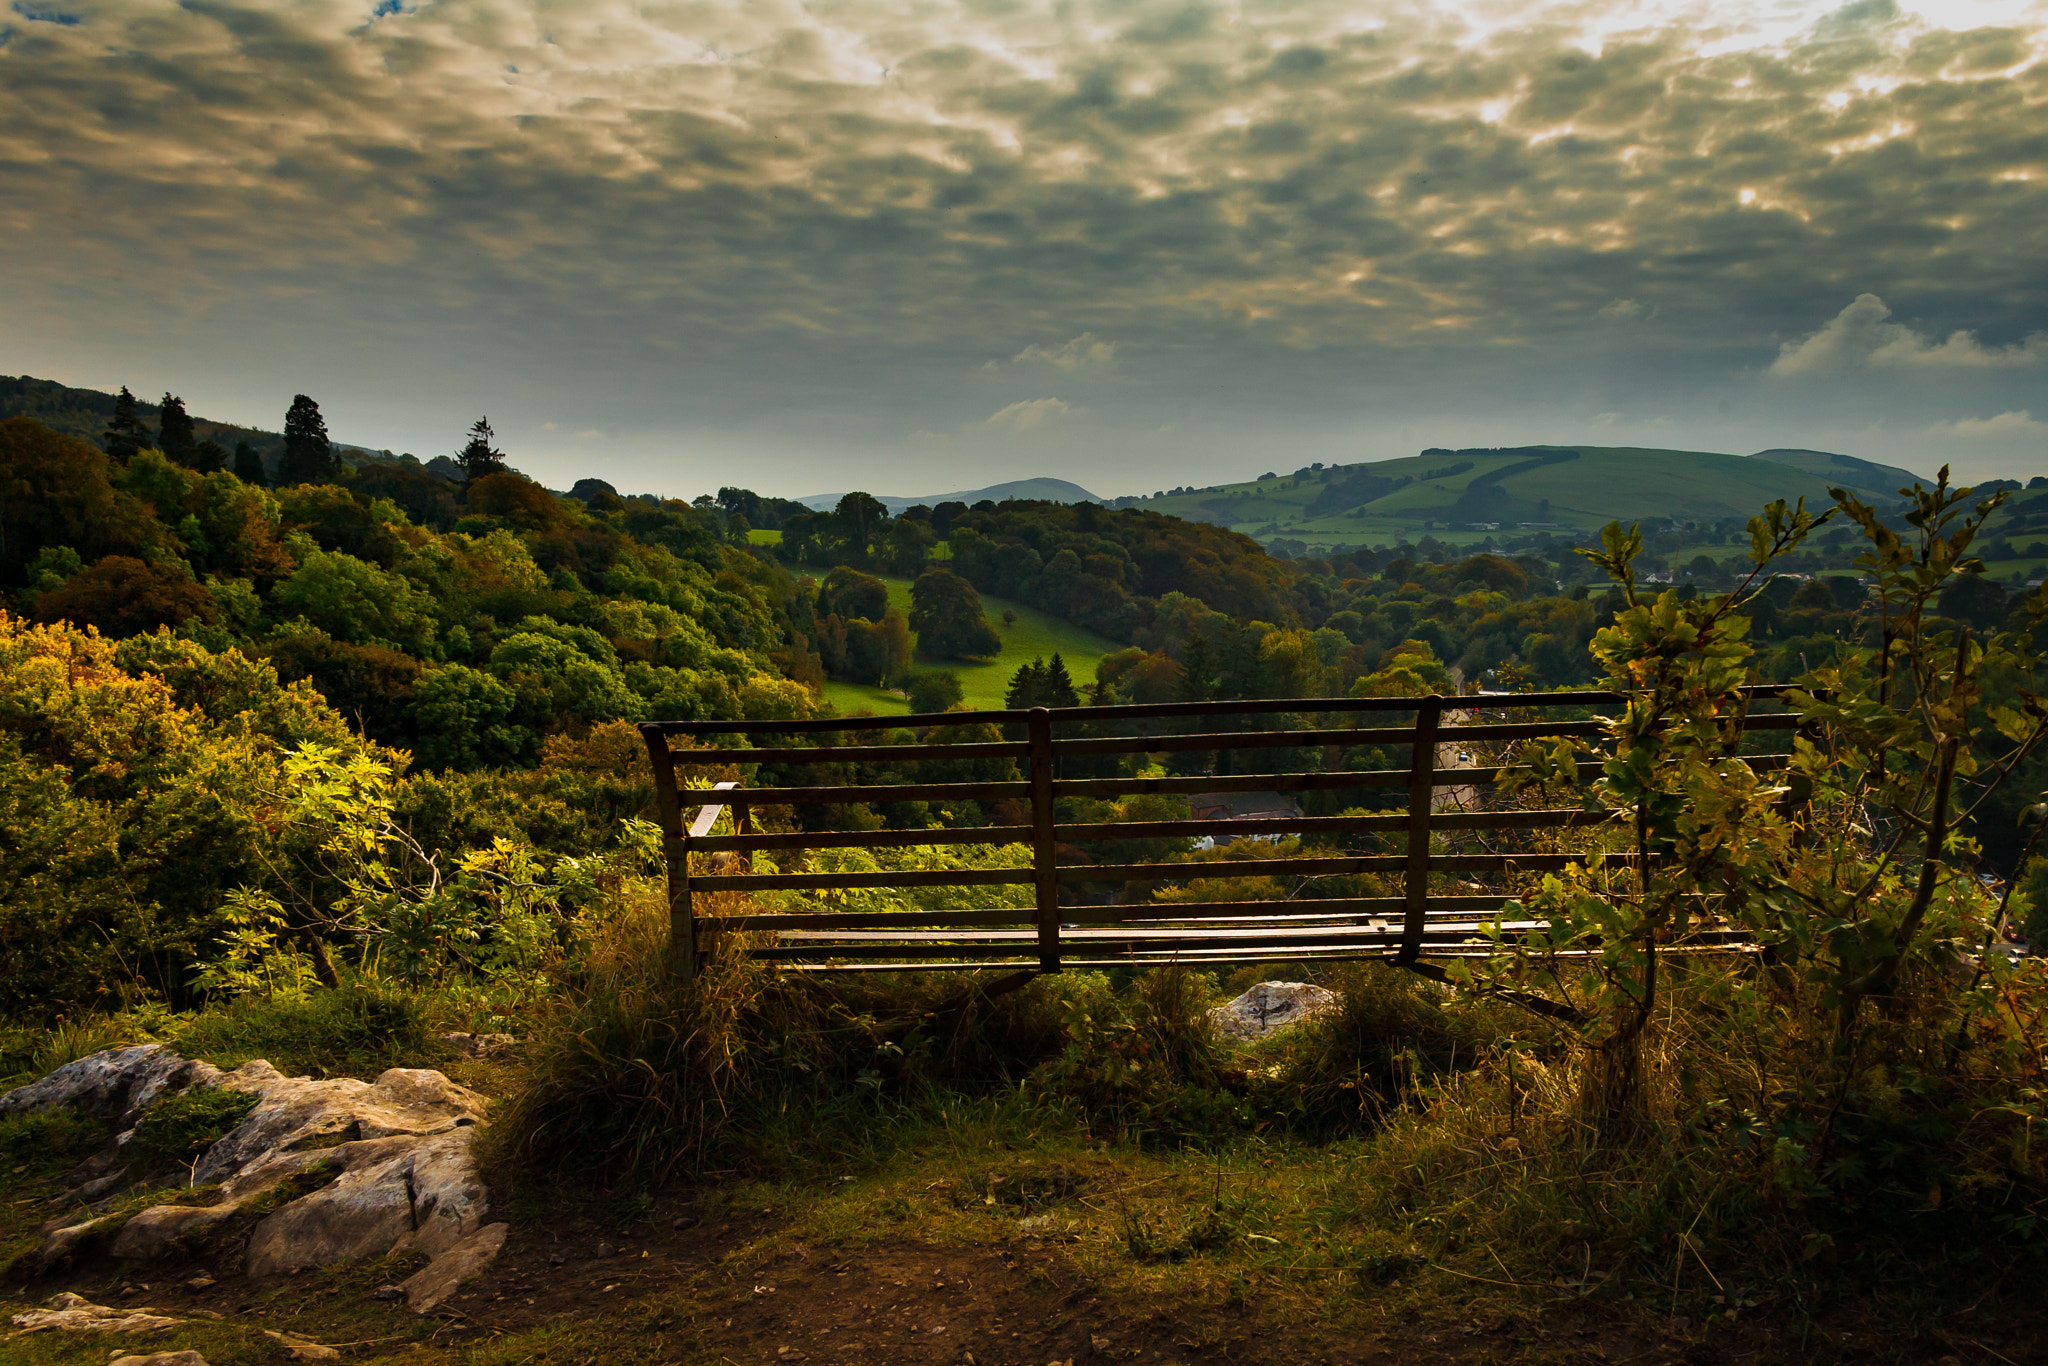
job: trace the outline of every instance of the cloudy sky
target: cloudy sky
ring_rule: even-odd
[[[294,391],[314,394],[338,438],[433,456],[487,411],[521,467],[559,487],[582,475],[684,496],[735,482],[791,496],[852,487],[912,495],[1043,473],[1111,495],[1454,445],[1583,442],[1741,451],[1794,444],[1979,475],[2048,471],[2048,0],[1861,0],[1844,8],[1795,0],[1203,3],[1186,0],[450,0],[0,0],[0,294],[0,372],[184,395],[197,413],[276,427]]]

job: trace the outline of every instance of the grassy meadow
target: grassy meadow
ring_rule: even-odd
[[[959,674],[966,703],[973,708],[1001,708],[1010,679],[1018,668],[1035,658],[1060,654],[1077,686],[1092,680],[1098,662],[1120,646],[1021,603],[984,595],[982,600],[988,620],[1003,639],[1003,651],[991,661],[919,661],[919,668],[944,668]],[[908,702],[902,695],[871,686],[833,680],[825,684],[825,697],[844,714],[865,708],[879,715],[908,714]],[[911,580],[885,577],[892,605],[909,614]],[[1003,621],[1005,610],[1016,613],[1013,623]]]

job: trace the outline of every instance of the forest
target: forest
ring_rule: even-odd
[[[435,1029],[518,1035],[525,1052],[470,1075],[501,1098],[487,1162],[506,1186],[668,1193],[701,1181],[859,1183],[873,1227],[979,1216],[981,1195],[936,1195],[917,1154],[1027,1151],[1109,1183],[1159,1182],[1143,1203],[1071,1217],[1126,1277],[1269,1276],[1341,1318],[1356,1295],[1426,1282],[1435,1314],[1474,1277],[1504,1304],[1576,1268],[1571,1297],[1737,1332],[1755,1306],[1808,1322],[1840,1303],[1864,1332],[1903,1286],[1946,1303],[2037,1262],[2048,1177],[2039,1145],[2048,989],[2032,960],[1993,947],[2047,927],[2039,683],[2048,604],[1988,577],[1974,541],[2011,491],[1922,488],[1904,505],[1769,506],[1748,526],[1743,564],[1674,584],[1645,571],[1655,533],[1611,525],[1598,545],[1465,553],[1431,539],[1323,558],[1275,558],[1241,533],[1143,510],[1022,501],[889,509],[857,492],[826,513],[730,487],[686,501],[622,495],[593,481],[557,495],[517,472],[480,419],[446,466],[338,459],[314,401],[299,395],[269,460],[245,460],[118,408],[97,443],[20,416],[0,422],[0,1072],[20,1081],[100,1048],[137,1041],[353,1075],[432,1057]],[[1544,930],[1501,938],[1432,981],[1371,962],[1071,972],[1019,984],[879,972],[822,981],[749,960],[736,934],[685,984],[670,972],[655,783],[635,722],[816,719],[828,677],[904,689],[920,712],[958,705],[957,669],[1001,644],[981,596],[1030,601],[1106,643],[1092,677],[1034,658],[1008,680],[1017,707],[1249,699],[1385,698],[1602,686],[1638,698],[1588,740],[1497,755],[1529,781],[1508,798],[1631,813],[1628,830],[1555,875],[1483,884]],[[1020,867],[1021,847],[968,855],[936,832],[1014,820],[996,802],[804,807],[778,830],[933,830],[933,844],[791,855],[786,866],[886,873]],[[1225,863],[1229,877],[1139,891],[1163,903],[1298,897],[1311,881],[1263,871],[1268,858],[1379,851],[1374,835],[1195,845],[1183,839],[1110,840],[1074,856]],[[1248,1046],[1215,1035],[1208,1010],[1280,971],[1325,985],[1344,1003],[1310,1028]],[[1802,727],[1782,782],[1748,763],[1730,719],[1755,681],[1792,684]],[[999,724],[875,719],[857,735],[898,748],[1003,738]],[[1186,797],[1062,798],[1063,822],[1184,819]],[[1200,753],[1098,760],[1063,773],[1202,774]],[[1702,896],[1756,955],[1699,953],[1690,938]],[[1015,778],[1009,759],[910,760],[957,782]],[[1314,880],[1317,895],[1386,893],[1367,875]],[[1306,796],[1310,816],[1373,813],[1332,791]],[[1036,1210],[1065,1196],[1000,1194],[986,1208]],[[918,904],[919,891],[881,888],[848,905]],[[1340,764],[1382,769],[1405,759],[1358,746]],[[1009,907],[1014,889],[990,885],[969,906]],[[1327,1284],[1280,1254],[1310,1246]],[[1930,1279],[1918,1254],[1931,1241],[1949,1261]],[[767,892],[767,909],[802,911],[801,894]],[[708,750],[699,772],[745,778]],[[0,1118],[0,1143],[41,1141]]]

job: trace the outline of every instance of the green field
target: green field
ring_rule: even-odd
[[[748,540],[751,545],[777,545],[781,543],[783,533],[778,529],[749,529],[748,534]]]
[[[1587,446],[1441,451],[1403,459],[1309,470],[1145,500],[1140,506],[1186,519],[1215,521],[1268,543],[1279,538],[1299,539],[1315,551],[1417,540],[1426,533],[1450,544],[1472,544],[1493,536],[1547,529],[1559,535],[1592,533],[1612,519],[1652,523],[1748,519],[1773,500],[1806,498],[1810,507],[1829,505],[1828,484],[1845,484],[1877,497],[1912,477],[1904,471],[1823,452],[1776,451],[1783,459],[1704,452]]]
[[[977,663],[962,661],[918,662],[919,668],[941,668],[955,672],[961,677],[966,704],[976,709],[1001,708],[1010,680],[1018,668],[1035,658],[1060,654],[1077,688],[1093,680],[1096,666],[1104,656],[1123,647],[1022,604],[983,595],[982,602],[989,622],[1003,638],[1003,651],[992,661]],[[909,713],[905,697],[866,685],[828,680],[824,696],[842,713],[850,714],[865,709],[880,715]],[[910,607],[910,580],[884,577],[892,604],[908,615]],[[1016,614],[1015,623],[1006,626],[1001,617],[1006,608]]]

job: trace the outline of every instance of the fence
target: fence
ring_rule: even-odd
[[[1395,699],[1306,698],[775,721],[652,722],[641,727],[652,761],[663,823],[675,964],[690,975],[715,934],[762,931],[750,952],[800,968],[837,971],[1013,967],[1053,973],[1065,967],[1167,962],[1215,964],[1371,957],[1426,971],[1422,959],[1465,952],[1508,897],[1455,879],[1558,870],[1585,852],[1501,848],[1535,833],[1601,825],[1627,813],[1576,807],[1490,809],[1484,792],[1527,772],[1498,762],[1520,741],[1601,735],[1596,709],[1623,703],[1614,692],[1582,691]],[[700,912],[706,893],[1007,886],[1031,887],[1028,907]],[[1293,836],[1390,837],[1398,852],[1203,861],[1090,862],[1080,847],[1121,841]],[[752,872],[753,857],[828,848],[889,849],[923,845],[1027,845],[1029,867],[853,872]],[[1350,878],[1399,876],[1401,894],[1178,902],[1101,900],[1101,888],[1231,877]],[[755,829],[760,808],[805,808],[970,802],[994,811],[996,823],[956,829]],[[1235,819],[1059,820],[1058,803],[1144,794],[1201,797],[1213,808],[1245,794],[1266,794],[1267,813]],[[968,762],[1022,776],[937,782],[859,781],[863,770]],[[1346,792],[1370,800],[1375,789],[1404,791],[1387,810],[1305,815],[1291,794]],[[1188,764],[1212,754],[1215,772],[1084,775],[1076,771],[1137,754]],[[682,786],[677,769],[753,765],[758,785]],[[1790,731],[1796,716],[1744,712],[1745,731]],[[918,743],[837,743],[847,736],[904,730],[926,733]],[[1392,750],[1408,756],[1371,769],[1345,766]],[[1480,847],[1475,852],[1432,851],[1432,837]],[[1750,707],[1768,705],[1779,688],[1748,689]],[[1287,771],[1234,773],[1244,759]],[[727,809],[734,833],[712,833]],[[736,736],[742,747],[711,747],[708,742]],[[1413,717],[1402,725],[1365,725],[1395,716]],[[1782,757],[1758,756],[1760,769],[1782,764]],[[971,728],[982,737],[948,741]]]

